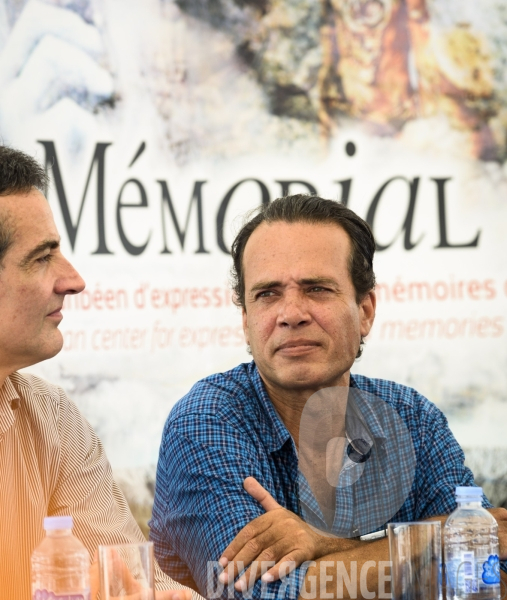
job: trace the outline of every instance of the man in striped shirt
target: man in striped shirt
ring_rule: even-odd
[[[62,319],[61,311],[65,295],[80,293],[85,287],[84,281],[60,251],[60,240],[49,205],[41,192],[47,185],[46,174],[38,163],[21,152],[0,146],[0,524],[0,599],[30,599],[30,555],[43,538],[43,517],[50,515],[72,515],[76,534],[94,558],[98,544],[129,543],[145,541],[114,478],[100,441],[90,426],[61,389],[33,376],[17,373],[20,369],[53,357],[61,350],[63,341],[58,326]],[[191,592],[165,575],[157,566],[156,571],[157,600],[190,600]],[[97,586],[97,569],[94,563],[91,573],[93,599]]]

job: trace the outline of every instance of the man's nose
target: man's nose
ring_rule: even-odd
[[[61,272],[55,286],[56,293],[61,294],[77,294],[84,290],[85,286],[85,282],[71,263],[62,256]]]
[[[311,320],[308,304],[308,300],[302,292],[298,291],[291,291],[285,293],[279,306],[278,324],[283,326],[296,327],[306,324]]]

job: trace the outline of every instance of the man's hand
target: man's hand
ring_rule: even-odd
[[[155,600],[191,600],[192,594],[191,589],[179,589],[175,590],[159,591],[155,592]]]
[[[99,569],[98,554],[98,550],[96,550],[93,559],[90,569],[90,596],[91,600],[96,600],[98,594],[100,589],[100,580]]]
[[[192,591],[189,589],[178,589],[174,590],[155,591],[155,600],[192,600]],[[95,551],[94,559],[90,568],[90,585],[91,599],[96,600],[100,587],[99,565],[98,558],[98,551]],[[130,600],[138,600],[146,596],[142,592],[139,594],[133,594],[127,597]]]
[[[166,591],[155,591],[155,600],[191,600],[191,590],[168,590]],[[121,597],[110,597],[111,600],[144,600],[147,598],[147,594],[148,590],[146,589],[138,593],[131,594],[126,596],[122,594]]]
[[[230,577],[235,579],[239,573],[238,562],[242,562],[244,567],[251,565],[235,584],[237,591],[246,591],[261,575],[264,582],[272,582],[287,574],[305,561],[314,560],[331,553],[354,547],[360,542],[325,536],[312,528],[293,513],[281,507],[265,489],[251,476],[244,480],[244,489],[268,511],[245,526],[226,549],[219,561],[224,570],[230,563],[234,563],[219,576],[221,582],[227,584]],[[264,561],[271,562],[273,566],[262,575],[260,567]]]

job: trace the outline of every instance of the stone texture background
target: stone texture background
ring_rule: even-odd
[[[507,448],[480,448],[478,449],[465,449],[466,463],[474,473],[477,485],[482,486],[486,495],[495,506],[507,508]]]

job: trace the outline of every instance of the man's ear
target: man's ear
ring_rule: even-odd
[[[359,303],[360,311],[360,331],[363,338],[369,334],[374,321],[376,309],[376,295],[374,290],[369,291]]]
[[[242,318],[243,330],[245,338],[247,345],[249,345],[248,328],[247,315],[245,307],[242,307]]]

